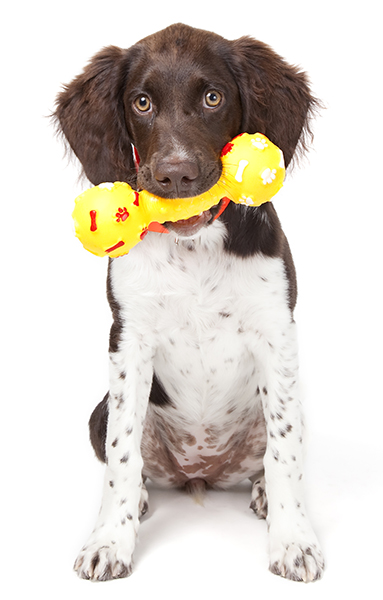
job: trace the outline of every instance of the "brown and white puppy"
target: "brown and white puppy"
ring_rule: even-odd
[[[147,509],[146,477],[161,484],[199,490],[206,487],[225,488],[248,478],[253,482],[251,506],[259,516],[268,518],[271,571],[291,579],[307,581],[321,578],[324,563],[320,547],[306,515],[302,489],[302,422],[297,379],[297,347],[293,311],[296,300],[295,271],[289,247],[271,202],[254,209],[231,203],[216,221],[217,208],[168,226],[170,234],[151,233],[126,256],[109,260],[108,295],[114,319],[110,339],[110,390],[91,417],[91,439],[98,457],[107,463],[101,511],[94,530],[74,565],[81,578],[100,580],[129,576],[140,514]],[[188,197],[207,191],[218,180],[221,172],[220,153],[223,146],[240,132],[262,132],[283,150],[287,166],[298,149],[304,149],[311,115],[317,104],[309,89],[305,75],[287,63],[265,44],[246,37],[231,42],[215,34],[178,24],[146,38],[127,50],[109,46],[96,55],[85,69],[58,97],[56,115],[60,127],[92,184],[121,180],[167,198]],[[132,145],[139,157],[138,170],[133,159]]]

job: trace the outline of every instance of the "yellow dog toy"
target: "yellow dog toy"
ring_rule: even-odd
[[[258,206],[270,200],[282,188],[285,171],[282,151],[262,134],[242,134],[227,144],[221,152],[222,170],[220,180],[209,190],[197,197],[178,199],[165,199],[155,196],[144,190],[138,193],[125,182],[105,183],[88,190],[76,198],[73,216],[76,234],[86,249],[95,255],[115,257],[125,254],[145,236],[151,223],[155,222],[162,223],[187,219],[207,210],[216,205],[224,198],[250,206]]]

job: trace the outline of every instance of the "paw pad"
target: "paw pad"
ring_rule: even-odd
[[[269,184],[270,184],[275,180],[276,176],[276,169],[274,169],[266,168],[261,175],[263,182],[264,185]]]
[[[257,137],[251,140],[252,145],[256,148],[262,150],[263,150],[268,146],[267,142],[265,138]]]
[[[121,222],[123,222],[129,217],[129,213],[127,211],[126,207],[122,208],[119,208],[116,214],[116,218],[117,222],[123,221]]]

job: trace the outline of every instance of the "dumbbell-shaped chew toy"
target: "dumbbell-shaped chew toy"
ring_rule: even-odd
[[[151,223],[156,222],[161,223],[185,220],[211,208],[219,203],[221,199],[228,198],[234,202],[251,206],[258,206],[270,200],[282,188],[285,171],[282,151],[263,135],[258,133],[252,135],[244,133],[236,137],[224,147],[221,154],[222,170],[220,179],[210,190],[196,197],[177,199],[166,199],[155,196],[145,190],[136,193],[126,182],[104,183],[89,189],[76,198],[73,214],[76,235],[87,250],[96,255],[115,257],[123,255],[144,238]]]

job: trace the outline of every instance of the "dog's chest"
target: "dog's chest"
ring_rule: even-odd
[[[133,331],[137,330],[154,345],[153,368],[172,405],[163,407],[151,406],[148,412],[146,433],[145,464],[153,464],[166,446],[166,456],[170,452],[177,465],[176,471],[205,476],[206,467],[211,475],[216,465],[235,450],[239,462],[234,471],[254,473],[260,466],[265,444],[265,431],[259,392],[260,376],[258,356],[266,339],[273,339],[273,322],[278,328],[278,321],[286,318],[286,285],[282,262],[258,256],[245,261],[224,253],[219,243],[205,242],[203,238],[199,241],[174,244],[169,238],[153,246],[149,243],[129,266],[128,288],[124,292],[118,279],[114,278],[119,303],[125,307],[125,317]],[[221,472],[214,484],[228,481]],[[238,452],[238,447],[243,447],[243,457]]]
[[[265,340],[272,339],[278,327],[278,321],[285,318],[287,313],[286,292],[286,283],[282,261],[259,256],[244,260],[205,246],[202,242],[170,246],[167,262],[159,269],[163,282],[156,312],[157,348],[154,363],[154,368],[174,402],[193,406],[193,411],[198,410],[202,419],[217,403],[216,410],[223,405],[237,401],[239,397],[243,397],[243,404],[256,388],[257,372],[256,354]],[[188,402],[183,402],[187,394]]]
[[[186,271],[180,270],[182,250],[177,248],[178,256],[175,260],[175,270],[170,278],[158,312],[157,326],[159,331],[154,368],[173,403],[187,417],[190,409],[190,419],[219,421],[219,413],[240,394],[246,394],[246,388],[251,388],[256,372],[253,358],[249,349],[247,339],[250,334],[248,307],[238,288],[240,284],[232,261],[208,260],[203,257],[196,261],[191,257],[187,257]]]

